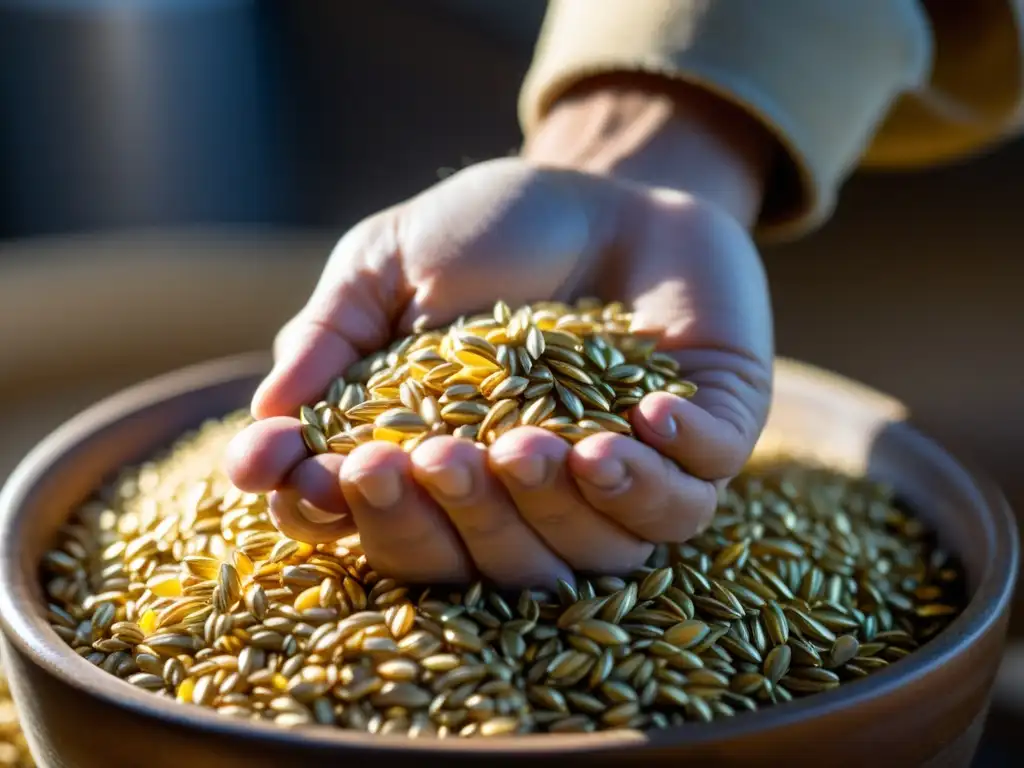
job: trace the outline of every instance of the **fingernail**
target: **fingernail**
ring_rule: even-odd
[[[460,465],[446,465],[441,467],[427,469],[428,483],[444,496],[454,500],[469,496],[472,489],[472,479],[471,474],[467,467]]]
[[[344,515],[329,512],[318,507],[305,500],[300,499],[296,503],[296,507],[300,515],[307,521],[313,524],[322,524],[334,522]]]
[[[585,480],[603,490],[610,491],[619,489],[628,478],[625,466],[621,461],[614,459],[604,459],[591,467],[586,474]]]
[[[544,457],[536,455],[529,455],[514,458],[504,463],[503,468],[519,483],[527,487],[535,487],[541,485],[545,478],[546,470],[546,463]]]
[[[653,417],[644,414],[651,429],[660,437],[666,440],[670,440],[676,437],[677,428],[674,416],[671,412],[661,411]]]
[[[357,479],[356,484],[360,492],[371,506],[379,508],[388,508],[393,506],[400,500],[402,493],[401,479],[395,470],[378,470]]]

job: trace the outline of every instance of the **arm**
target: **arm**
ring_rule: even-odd
[[[718,205],[749,229],[759,217],[765,188],[779,150],[775,140],[762,124],[740,109],[700,88],[685,83],[633,73],[620,73],[589,78],[573,86],[558,100],[528,140],[523,152],[527,158],[550,166],[571,168],[623,178],[653,186],[681,189]]]
[[[983,0],[958,13],[947,4],[915,0],[787,0],[777,3],[740,0],[553,0],[530,72],[521,93],[520,112],[529,154],[536,152],[550,121],[566,121],[565,113],[589,91],[590,112],[609,112],[607,95],[603,102],[592,95],[617,77],[633,77],[635,101],[645,89],[657,105],[672,88],[675,113],[709,126],[708,114],[744,113],[747,120],[717,121],[743,134],[742,125],[756,125],[773,149],[740,152],[746,165],[752,156],[764,191],[755,223],[760,234],[793,235],[814,227],[830,215],[839,186],[857,164],[891,167],[935,162],[973,151],[1001,139],[1013,129],[1021,96],[1020,5],[999,0]],[[659,169],[653,183],[665,184],[672,175],[678,186],[704,194],[708,181],[695,182],[696,168],[683,172],[703,151],[678,147],[659,129],[658,161],[645,163]],[[598,160],[603,153],[592,147],[583,160],[594,167],[635,176],[637,162]],[[623,114],[641,115],[642,109],[624,106],[621,86],[612,86],[619,112],[611,136],[625,134]],[[569,163],[567,150],[542,152],[541,160]],[[719,192],[736,184],[735,179],[714,182]],[[720,141],[735,148],[734,140],[721,133]],[[749,212],[749,200],[739,207]]]

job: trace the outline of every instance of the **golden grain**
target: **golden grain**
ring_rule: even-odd
[[[122,474],[76,512],[42,562],[47,616],[55,632],[89,663],[138,687],[229,716],[270,721],[287,728],[310,723],[423,738],[484,737],[531,732],[583,733],[608,728],[657,728],[729,717],[828,690],[898,662],[953,621],[964,601],[962,573],[882,487],[806,466],[750,467],[723,492],[712,526],[689,542],[657,547],[648,565],[632,573],[561,582],[555,591],[527,590],[510,597],[481,582],[458,588],[403,585],[373,572],[356,536],[315,546],[288,539],[273,529],[265,496],[238,492],[219,468],[225,446],[250,417],[239,414],[205,424],[166,453]],[[547,303],[513,311],[499,302],[491,316],[465,319],[450,329],[411,337],[357,365],[300,415],[308,445],[343,452],[377,435],[402,441],[443,432],[487,441],[514,424],[537,424],[572,441],[600,429],[631,435],[621,404],[679,382],[673,359],[654,351],[652,340],[630,338],[625,310],[584,302],[574,308]]]

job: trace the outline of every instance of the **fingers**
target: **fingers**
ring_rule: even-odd
[[[276,527],[285,535],[297,540],[314,543],[331,541],[352,532],[352,521],[337,482],[343,457],[330,454],[309,457],[299,432],[299,421],[285,417],[277,417],[252,424],[235,437],[229,445],[226,458],[226,470],[234,485],[245,492],[269,493],[270,516]]]
[[[581,570],[628,571],[648,557],[652,542],[684,541],[708,522],[716,501],[714,482],[738,473],[761,431],[769,404],[772,354],[771,321],[763,270],[745,232],[684,198],[646,199],[640,191],[626,196],[644,201],[645,210],[630,208],[615,221],[603,214],[622,207],[589,200],[589,187],[568,174],[543,174],[504,186],[483,172],[465,175],[397,209],[369,219],[342,238],[308,304],[282,331],[275,345],[276,367],[253,398],[253,413],[264,421],[246,430],[232,446],[228,469],[239,488],[257,491],[276,491],[271,512],[277,525],[309,537],[355,522],[375,569],[408,580],[443,581],[470,578],[477,570],[502,583],[567,575],[567,565]],[[407,326],[415,316],[441,320],[480,296],[473,286],[484,280],[515,302],[579,289],[600,272],[612,292],[635,305],[636,330],[659,330],[687,376],[701,387],[693,402],[660,393],[646,397],[633,412],[636,434],[647,444],[612,435],[595,435],[572,447],[540,430],[515,429],[486,451],[446,437],[427,441],[410,455],[382,442],[359,447],[343,460],[333,457],[307,459],[295,419],[274,419],[318,398],[333,378],[363,354],[389,343],[393,329]],[[604,264],[601,255],[628,249],[630,263]],[[465,200],[471,200],[482,215],[466,218]],[[544,255],[524,263],[518,253]],[[331,488],[332,472],[341,479]]]
[[[626,573],[643,564],[652,552],[652,545],[639,539],[591,507],[581,495],[566,468],[566,461],[572,447],[562,439],[538,427],[521,427],[502,435],[489,449],[490,466],[505,487],[523,519],[549,547],[577,570],[607,573]]]
[[[229,443],[226,459],[226,469],[233,484],[241,490],[253,493],[265,493],[277,490],[296,490],[307,503],[331,515],[339,515],[347,512],[347,507],[337,484],[337,477],[344,457],[332,454],[324,454],[310,457],[301,436],[298,420],[286,417],[276,417],[249,425]]]
[[[568,457],[568,464],[583,497],[591,506],[643,540],[658,543],[685,541],[708,526],[718,501],[714,484],[683,473],[670,461],[648,446],[623,436],[604,433],[589,437],[574,446]]]
[[[685,196],[651,195],[647,195],[643,225],[633,234],[635,254],[626,279],[626,296],[635,302],[634,329],[661,333],[663,347],[679,363],[681,375],[699,385],[697,395],[689,402],[662,393],[649,395],[634,410],[632,419],[639,437],[679,464],[685,472],[705,480],[722,480],[737,474],[749,457],[765,423],[770,402],[773,349],[772,320],[768,288],[760,258],[747,233],[727,215]]]
[[[310,505],[298,491],[283,490],[269,494],[269,512],[271,520],[281,533],[295,540],[310,543],[327,543],[335,541],[354,532],[354,522],[349,514],[329,514]]]
[[[497,584],[508,586],[554,586],[558,577],[571,582],[572,576],[569,570],[524,521],[503,487],[488,470],[486,452],[471,442],[450,437],[438,437],[424,443],[412,453],[413,474],[451,521],[481,574]]]
[[[316,402],[332,381],[359,358],[358,353],[339,328],[305,311],[291,320],[280,332],[275,343],[275,365],[254,393],[250,410],[257,419],[294,414],[303,403]]]
[[[380,573],[414,583],[464,581],[473,577],[473,564],[449,520],[424,490],[412,481],[410,456],[395,445],[385,442],[371,442],[357,447],[347,456],[340,473],[341,488],[359,531],[363,548],[371,565]]]
[[[249,426],[228,446],[227,469],[232,480],[240,489],[252,492],[270,492],[270,516],[276,527],[288,537],[312,543],[333,541],[352,532],[353,525],[357,526],[369,561],[381,573],[411,581],[455,581],[470,578],[475,570],[447,516],[421,487],[413,481],[409,456],[391,443],[378,442],[359,447],[347,457],[328,454],[309,457],[299,431],[298,420],[278,416]]]
[[[298,419],[280,416],[253,423],[243,430],[229,443],[225,459],[225,468],[232,483],[241,490],[253,493],[263,493],[282,487],[288,475],[309,454],[300,433],[300,423]]]
[[[646,443],[677,463],[682,469],[698,478],[711,481],[736,476],[748,458],[756,440],[759,428],[746,414],[728,411],[726,402],[719,409],[707,395],[703,398],[705,407],[667,393],[658,392],[646,396],[632,413],[631,421],[638,436]]]
[[[309,520],[314,522],[321,518],[348,514],[347,505],[339,485],[338,479],[345,457],[333,454],[323,454],[306,458],[291,471],[285,481],[284,488],[295,491],[303,502],[303,515]]]

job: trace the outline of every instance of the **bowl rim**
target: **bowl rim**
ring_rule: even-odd
[[[134,687],[83,660],[53,632],[22,577],[18,547],[7,533],[18,518],[24,499],[72,447],[129,414],[143,411],[198,388],[204,389],[264,375],[269,368],[270,356],[262,351],[219,358],[163,374],[117,392],[79,413],[40,441],[13,470],[0,492],[0,624],[5,640],[24,657],[66,685],[115,707],[212,735],[256,739],[268,743],[316,748],[373,748],[381,753],[421,751],[436,755],[493,755],[570,754],[640,747],[655,749],[684,741],[698,747],[805,723],[807,714],[819,718],[885,698],[909,682],[922,679],[972,645],[1000,619],[1012,598],[1019,558],[1016,524],[1006,499],[985,474],[959,460],[906,421],[898,425],[917,450],[967,482],[989,513],[987,521],[995,551],[979,581],[977,591],[963,613],[936,638],[902,662],[894,672],[891,667],[838,689],[757,712],[757,716],[732,718],[707,724],[695,723],[650,732],[610,731],[587,734],[536,734],[477,740],[420,740],[311,726],[287,729],[266,722],[234,720],[202,707],[188,707]],[[875,414],[890,415],[898,401],[858,382],[807,364],[776,357],[774,373],[798,387],[846,392]]]

